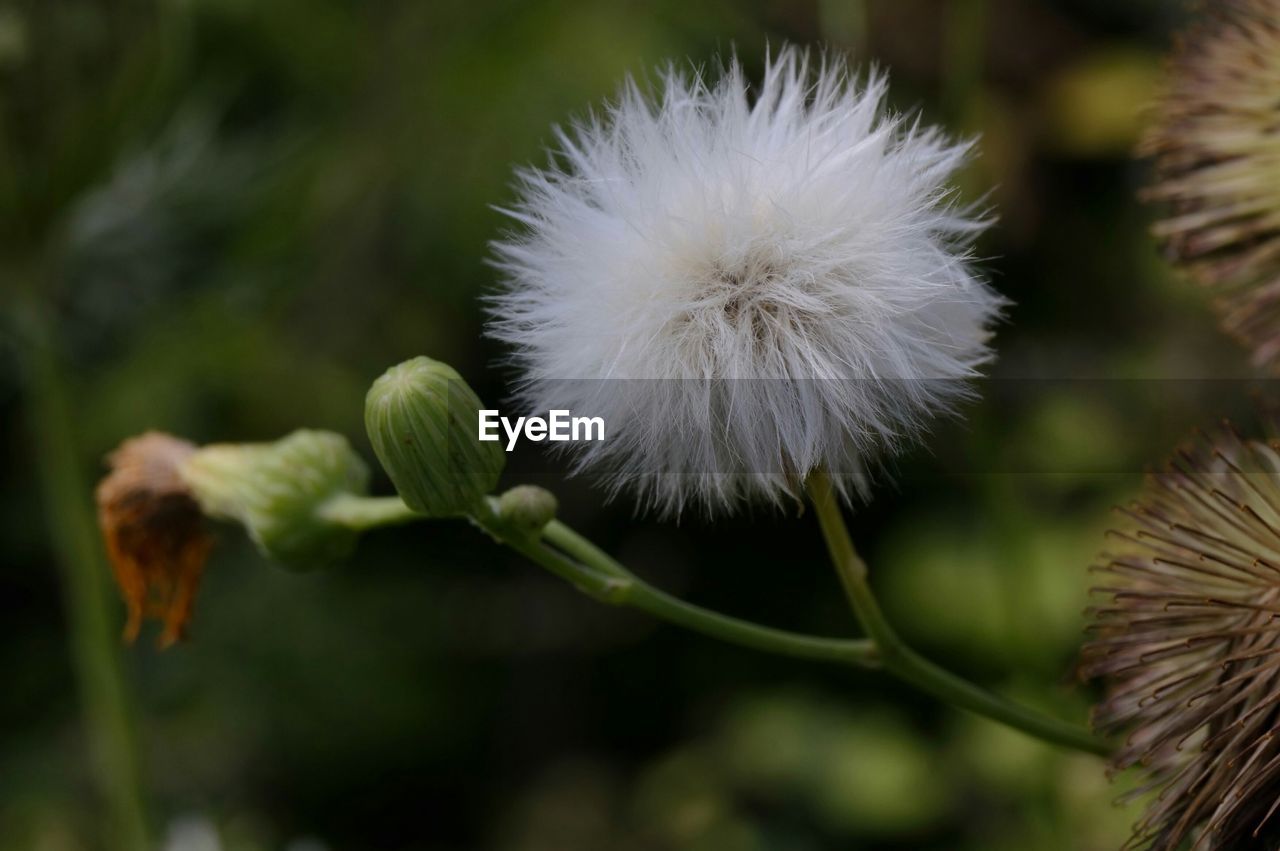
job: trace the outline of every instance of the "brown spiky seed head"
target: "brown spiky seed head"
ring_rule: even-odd
[[[1172,459],[1164,471],[1151,475],[1141,499],[1118,511],[1124,522],[1110,536],[1113,546],[1095,569],[1105,578],[1094,591],[1099,603],[1090,610],[1092,638],[1083,651],[1082,674],[1104,680],[1107,693],[1093,715],[1099,731],[1125,737],[1112,765],[1116,771],[1136,767],[1146,776],[1135,796],[1158,791],[1126,847],[1155,851],[1275,848],[1280,829],[1274,812],[1280,804],[1280,453],[1273,442],[1245,439],[1226,425],[1212,435],[1200,435]]]
[[[1170,213],[1153,229],[1170,259],[1195,280],[1215,292],[1224,328],[1247,345],[1256,364],[1280,372],[1280,0],[1214,0],[1202,3],[1197,22],[1181,37],[1170,61],[1167,86],[1154,108],[1154,120],[1144,138],[1139,152],[1154,159],[1155,181],[1142,197],[1163,204]]]

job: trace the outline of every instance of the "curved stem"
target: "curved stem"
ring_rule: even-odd
[[[547,540],[562,548],[572,559],[535,538],[510,535],[487,502],[476,508],[473,521],[491,535],[591,596],[608,604],[635,608],[677,625],[725,641],[754,649],[792,657],[870,667],[877,665],[875,649],[869,641],[828,639],[785,631],[730,617],[683,601],[647,584],[565,525],[554,521],[544,533]]]
[[[580,562],[591,566],[599,571],[613,575],[634,578],[633,574],[608,554],[586,538],[562,522],[553,519],[543,530],[543,538],[565,553]]]
[[[630,586],[626,603],[665,620],[728,642],[772,653],[821,661],[840,662],[866,668],[879,667],[877,652],[872,642],[864,639],[829,639],[794,633],[728,617],[685,602],[638,580]]]
[[[398,497],[367,497],[343,493],[332,497],[321,506],[318,513],[321,519],[347,528],[362,531],[382,526],[395,525],[429,518],[413,511]]]
[[[821,471],[811,475],[806,485],[834,565],[855,613],[880,652],[881,665],[888,671],[940,699],[1057,745],[1104,756],[1112,752],[1108,744],[1079,727],[1019,705],[965,680],[927,660],[907,645],[890,626],[868,584],[866,567],[853,545],[830,480]]]
[[[477,505],[469,519],[496,540],[512,548],[595,599],[612,605],[632,607],[677,625],[734,644],[786,656],[872,668],[881,667],[941,699],[1056,744],[1101,755],[1109,754],[1109,746],[1083,729],[1015,704],[934,664],[906,645],[886,620],[868,584],[866,567],[853,546],[829,480],[817,473],[806,483],[833,560],[850,600],[870,640],[830,639],[781,630],[728,616],[685,602],[644,582],[606,552],[562,522],[553,519],[539,537],[513,534],[500,520],[490,499]],[[343,493],[322,506],[320,516],[331,522],[362,530],[427,518],[410,510],[398,497],[363,497]]]

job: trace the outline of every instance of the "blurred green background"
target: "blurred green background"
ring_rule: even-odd
[[[998,333],[997,381],[961,422],[939,424],[934,443],[906,454],[853,523],[891,615],[923,650],[972,678],[1080,720],[1092,695],[1071,677],[1091,563],[1110,515],[1185,432],[1225,414],[1241,385],[1199,379],[1249,377],[1244,355],[1215,330],[1204,296],[1166,271],[1145,231],[1152,214],[1133,200],[1144,170],[1129,158],[1183,4],[1166,0],[927,0],[701,2],[170,0],[161,3],[34,0],[0,4],[0,453],[0,849],[108,849],[103,789],[92,767],[68,614],[77,605],[56,554],[101,547],[82,527],[103,455],[124,437],[156,427],[199,441],[272,439],[302,425],[342,431],[371,459],[361,422],[364,389],[388,365],[421,353],[453,363],[486,399],[503,400],[512,377],[483,333],[482,295],[495,287],[485,243],[499,232],[513,164],[540,162],[552,129],[666,60],[711,66],[734,49],[757,72],[767,45],[824,43],[890,69],[895,104],[983,140],[963,184],[970,198],[986,194],[1001,218],[979,247],[998,289],[1016,303]],[[221,528],[188,643],[160,655],[146,639],[121,655],[137,730],[149,819],[160,846],[175,851],[474,849],[501,851],[911,849],[915,851],[1081,851],[1118,848],[1136,813],[1118,809],[1098,759],[1063,753],[934,703],[882,676],[759,656],[593,603],[461,525],[440,523],[368,534],[348,565],[301,576],[265,564],[235,528]],[[565,517],[656,583],[699,603],[783,627],[842,636],[854,631],[811,518],[762,514],[717,524],[636,519],[625,500],[607,505],[589,480],[557,483]]]

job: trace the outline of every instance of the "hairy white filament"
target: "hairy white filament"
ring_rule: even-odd
[[[494,246],[507,284],[494,300],[491,333],[511,346],[522,375],[521,402],[536,410],[561,408],[605,418],[611,432],[607,441],[569,445],[579,467],[601,470],[614,488],[633,487],[644,502],[672,514],[694,503],[718,510],[757,496],[776,502],[820,465],[846,490],[860,488],[869,460],[894,447],[966,392],[966,383],[991,356],[988,330],[1004,302],[973,269],[968,247],[987,222],[957,204],[948,182],[969,152],[934,129],[885,113],[886,78],[873,71],[862,84],[836,59],[814,64],[802,53],[786,48],[768,61],[763,81],[753,94],[736,59],[715,84],[669,68],[651,96],[629,80],[615,104],[558,135],[559,149],[547,168],[520,171],[517,202],[506,211],[519,227]]]

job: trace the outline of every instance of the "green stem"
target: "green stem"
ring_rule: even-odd
[[[940,699],[1057,745],[1104,756],[1112,752],[1107,743],[1089,734],[1086,730],[1019,705],[965,680],[925,659],[905,643],[887,622],[869,585],[866,566],[856,551],[846,526],[831,482],[825,474],[818,472],[810,476],[807,485],[831,557],[854,611],[879,651],[881,664],[886,670]]]
[[[482,503],[474,512],[473,521],[492,536],[589,595],[607,604],[631,607],[680,626],[734,644],[791,657],[869,667],[876,667],[876,655],[869,641],[827,639],[785,631],[734,618],[690,604],[648,585],[565,525],[553,521],[544,533],[546,539],[574,557],[569,558],[534,537],[509,534],[489,503]]]
[[[544,539],[580,563],[589,565],[601,573],[634,578],[633,574],[589,540],[558,520],[552,520],[544,529],[542,534]]]
[[[344,493],[332,497],[319,508],[319,515],[322,520],[354,530],[363,531],[382,526],[397,525],[428,518],[413,511],[398,497],[367,497]]]
[[[112,614],[107,568],[90,506],[85,501],[90,489],[80,469],[68,397],[54,350],[42,326],[27,350],[30,425],[51,543],[63,570],[74,665],[94,757],[98,784],[109,809],[111,847],[132,851],[150,847],[130,699],[121,668],[120,638]]]

